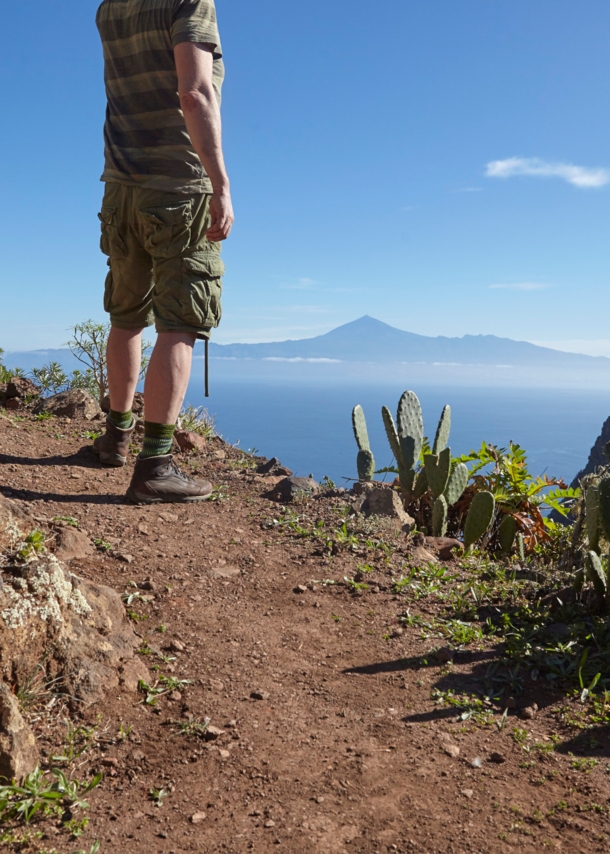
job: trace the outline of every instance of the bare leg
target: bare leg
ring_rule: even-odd
[[[109,335],[107,347],[107,369],[111,409],[117,412],[128,412],[132,407],[134,394],[137,386],[141,367],[141,344],[142,330],[126,330],[112,327]]]
[[[162,424],[175,424],[181,409],[190,376],[195,335],[190,333],[163,332],[158,335],[147,372],[145,383],[145,417],[147,421]]]

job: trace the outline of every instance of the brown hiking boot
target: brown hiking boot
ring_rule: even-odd
[[[173,461],[172,454],[136,460],[131,483],[126,494],[130,501],[137,504],[170,503],[188,503],[204,500],[210,497],[213,491],[212,485],[206,481],[194,480],[183,473]]]
[[[120,429],[107,419],[106,424],[106,433],[94,440],[93,445],[93,451],[99,455],[100,461],[103,465],[119,467],[126,464],[130,441],[135,428],[135,420],[132,427],[125,429]]]

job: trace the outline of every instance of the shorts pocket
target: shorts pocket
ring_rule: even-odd
[[[143,209],[138,212],[141,226],[144,245],[147,252],[155,258],[171,258],[181,254],[188,248],[191,238],[192,213],[190,200],[182,203]]]
[[[218,327],[222,314],[221,298],[222,292],[222,278],[225,268],[223,262],[219,256],[200,253],[192,255],[182,259],[182,266],[185,282],[191,293],[191,302],[194,324],[203,329]]]
[[[116,207],[103,204],[100,212],[98,215],[101,225],[100,249],[104,255],[118,257],[125,257],[126,253],[125,243],[119,233],[116,221]]]

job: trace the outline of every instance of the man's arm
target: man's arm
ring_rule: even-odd
[[[190,139],[212,183],[213,193],[211,204],[212,223],[206,234],[210,241],[224,240],[230,232],[234,220],[229,181],[223,157],[220,110],[213,87],[213,45],[181,41],[174,49],[180,101]]]

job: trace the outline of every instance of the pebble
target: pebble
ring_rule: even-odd
[[[175,690],[171,692],[168,696],[169,700],[177,702],[182,700],[182,695],[180,691]]]
[[[140,762],[146,759],[144,752],[138,749],[139,750],[134,750],[132,754],[132,759],[136,762]]]
[[[442,744],[442,748],[445,753],[452,758],[458,758],[460,754],[460,748],[456,745],[449,743]]]
[[[224,725],[228,728],[233,729],[237,727],[237,720],[233,719],[229,721]]]
[[[221,692],[224,691],[224,683],[221,681],[212,679],[209,683],[210,689],[217,692]]]
[[[472,789],[463,789],[460,794],[469,799],[473,798],[474,792]]]
[[[275,821],[274,821],[270,819],[264,822],[264,827],[267,828],[271,828],[275,827]]]
[[[207,818],[207,814],[203,812],[196,812],[191,816],[190,821],[194,824],[198,824],[202,822]]]
[[[205,740],[210,741],[215,740],[225,733],[225,731],[217,727],[208,724],[205,734]]]
[[[221,759],[225,760],[229,758],[230,758],[230,751],[223,749],[218,750]]]
[[[294,588],[293,592],[298,594],[302,594],[308,592],[308,588],[304,585],[300,584]]]
[[[119,766],[119,760],[115,757],[106,757],[101,760],[101,764],[106,767],[115,768]]]
[[[453,660],[455,654],[454,650],[453,650],[448,647],[443,647],[435,653],[436,660],[440,662],[448,662]]]
[[[538,706],[535,702],[531,706],[523,708],[521,712],[521,717],[527,720],[533,719],[536,715],[538,711]]]
[[[498,752],[492,752],[489,757],[491,762],[498,764],[502,764],[502,763],[506,762],[506,757],[502,753]]]
[[[516,699],[512,696],[509,696],[506,700],[505,704],[505,708],[512,709],[516,709],[517,707],[517,703]]]
[[[270,695],[267,691],[253,691],[250,695],[251,699],[262,701],[269,699]]]
[[[184,652],[186,647],[182,642],[174,638],[170,643],[169,647],[170,651],[177,652]]]

